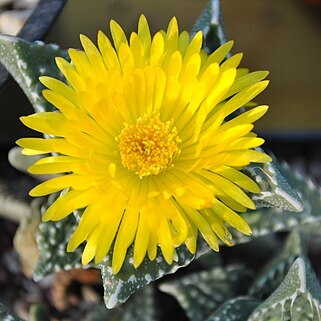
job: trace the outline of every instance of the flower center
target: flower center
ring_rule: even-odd
[[[142,117],[138,118],[135,124],[130,125],[126,124],[120,134],[116,139],[119,143],[119,147],[122,165],[136,174],[141,178],[152,174],[157,175],[171,165],[173,157],[181,152],[177,145],[177,144],[181,142],[176,127],[172,126],[170,121],[162,122],[159,118],[159,114],[145,115]]]

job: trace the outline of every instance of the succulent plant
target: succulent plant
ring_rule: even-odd
[[[104,303],[110,309],[119,305],[118,309],[109,310],[103,305],[96,306],[86,317],[87,321],[127,320],[158,321],[159,310],[155,301],[161,291],[174,297],[190,321],[262,321],[285,320],[312,321],[321,319],[320,305],[321,295],[317,280],[308,257],[309,235],[321,232],[321,197],[320,190],[317,186],[284,163],[280,164],[275,157],[270,164],[252,164],[245,168],[243,172],[257,182],[261,190],[259,195],[249,194],[258,209],[242,214],[251,227],[253,235],[247,236],[237,232],[233,233],[234,247],[226,263],[225,256],[230,249],[223,249],[223,253],[213,253],[207,244],[200,237],[195,255],[190,253],[184,245],[177,248],[173,264],[169,265],[159,250],[154,261],[145,258],[142,264],[137,268],[132,265],[133,248],[130,247],[121,270],[115,276],[111,264],[111,257],[107,256],[100,264],[81,265],[82,247],[71,253],[66,252],[67,243],[78,224],[81,215],[79,211],[58,222],[41,222],[41,216],[59,195],[52,195],[46,198],[41,203],[24,204],[24,209],[28,208],[30,224],[24,223],[25,232],[28,227],[35,233],[35,223],[38,228],[36,237],[39,254],[39,259],[34,269],[33,276],[34,280],[39,281],[49,275],[64,270],[95,268],[101,270],[104,289]],[[64,80],[53,59],[58,56],[68,59],[67,53],[54,45],[48,45],[39,42],[31,43],[15,37],[0,36],[0,60],[25,92],[36,112],[53,111],[53,106],[46,102],[41,93],[44,87],[38,80],[40,76],[47,75]],[[191,32],[193,34],[202,29],[205,40],[204,49],[210,53],[226,41],[218,0],[211,0]],[[260,271],[254,270],[250,260],[237,254],[245,249],[255,259],[255,255],[267,253],[269,245],[274,246],[284,246],[279,252],[275,247],[267,263]],[[21,170],[26,170],[28,163],[16,148],[9,158],[13,166]],[[32,320],[45,320],[45,313],[41,307],[33,307]],[[0,304],[0,320],[20,320],[13,317]],[[278,238],[276,232],[285,232],[288,238],[284,242]],[[245,88],[250,85],[251,79],[246,78],[239,84]],[[14,204],[15,200],[13,196],[7,202]],[[188,268],[179,273],[175,271],[188,266]],[[38,177],[41,181],[45,177]]]

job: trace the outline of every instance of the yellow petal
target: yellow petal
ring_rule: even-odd
[[[82,51],[81,51],[74,49],[69,49],[68,52],[68,54],[72,61],[72,63],[77,71],[82,77],[87,78],[91,77],[92,75],[90,67],[90,62],[86,54]]]
[[[234,142],[230,143],[226,149],[224,150],[242,150],[259,147],[260,146],[264,143],[264,139],[255,137],[243,137],[236,139]]]
[[[110,206],[114,199],[115,199],[111,193],[110,193],[103,196],[99,197],[97,201],[87,207],[84,211],[81,217],[79,224],[68,243],[67,248],[67,252],[73,251],[92,234],[93,230],[98,226],[101,226],[100,222],[101,216],[104,210]]]
[[[224,220],[215,214],[215,212],[210,209],[205,209],[201,211],[201,212],[206,218],[209,223],[210,223],[211,227],[215,233],[219,238],[222,241],[228,245],[233,245],[232,239],[232,235],[231,234],[226,227],[225,224]]]
[[[183,58],[183,68],[185,68],[185,67],[191,58],[195,53],[199,53],[202,46],[203,39],[203,35],[201,31],[197,32],[191,41],[186,50],[185,54]]]
[[[57,93],[66,98],[71,102],[76,105],[77,105],[77,99],[76,92],[70,87],[66,84],[59,80],[50,77],[44,76],[42,76],[38,78],[42,84],[51,90]]]
[[[104,60],[104,62],[108,69],[113,69],[120,70],[120,66],[117,54],[115,51],[106,35],[103,32],[99,31],[98,36],[98,46]]]
[[[62,72],[72,87],[77,91],[81,90],[85,88],[85,83],[83,79],[78,73],[72,65],[64,59],[60,57],[56,57],[56,63],[61,72]]]
[[[221,64],[220,69],[222,72],[231,68],[237,68],[240,63],[243,56],[243,54],[242,53],[238,53],[229,58]]]
[[[91,234],[85,247],[82,256],[82,263],[83,265],[87,265],[94,257],[96,253],[96,249],[98,244],[98,240],[100,235],[103,231],[104,226],[102,225],[101,225],[96,229],[94,230],[92,234]]]
[[[46,181],[38,185],[32,189],[29,193],[29,195],[34,197],[48,195],[62,190],[69,187],[72,187],[77,190],[84,190],[88,189],[93,186],[93,181],[88,176],[82,175],[70,174],[68,175],[60,176]]]
[[[119,48],[118,57],[119,55],[119,60],[121,67],[122,71],[124,74],[132,72],[134,70],[135,66],[134,58],[131,50],[128,44],[126,43],[121,43]]]
[[[51,135],[59,136],[63,137],[71,131],[72,131],[72,128],[63,114],[52,112],[41,112],[43,113],[38,113],[27,116],[20,117],[21,122],[28,127],[37,131]]]
[[[135,240],[134,251],[134,264],[135,268],[139,267],[141,264],[146,254],[148,248],[150,233],[148,226],[148,222],[147,217],[148,213],[146,210],[146,208],[142,208],[140,212],[138,226]]]
[[[188,45],[190,41],[190,37],[188,32],[184,31],[181,33],[180,33],[178,41],[178,50],[182,53],[180,54],[184,55],[188,47]]]
[[[209,55],[207,60],[202,69],[202,70],[206,70],[206,69],[210,64],[215,63],[221,63],[223,60],[228,54],[233,46],[234,42],[233,41],[229,41],[227,42],[221,46],[211,54]]]
[[[218,251],[219,251],[219,246],[218,241],[213,231],[213,230],[207,221],[200,212],[197,211],[181,205],[184,211],[190,219],[195,225],[198,229],[202,235],[203,237],[213,250]]]
[[[42,154],[52,152],[58,152],[70,156],[86,158],[88,154],[87,151],[76,148],[65,140],[60,138],[54,139],[31,138],[23,138],[16,142],[19,146],[39,151],[39,154]]]
[[[146,17],[143,15],[141,15],[139,19],[138,28],[138,34],[142,42],[145,52],[145,54],[148,54],[149,48],[150,50],[151,40],[151,36],[149,26]]]
[[[222,125],[218,131],[218,132],[232,128],[235,126],[242,124],[247,124],[255,122],[256,120],[260,118],[267,112],[268,108],[268,106],[258,106],[246,112],[245,112]]]
[[[189,206],[194,209],[200,209],[208,206],[211,202],[213,195],[209,188],[202,181],[198,179],[194,176],[190,174],[186,174],[182,172],[175,171],[175,173],[169,173],[163,179],[171,192],[179,201]]]
[[[222,203],[219,201],[215,199],[213,202],[213,206],[212,208],[215,213],[219,216],[226,222],[236,229],[244,234],[249,235],[252,233],[250,228],[248,224],[241,216],[237,214]]]
[[[130,47],[136,67],[140,68],[144,67],[145,63],[145,54],[143,44],[140,38],[136,33],[132,33],[130,39]]]
[[[225,166],[223,166],[215,170],[216,173],[224,177],[243,188],[253,193],[260,193],[260,189],[256,182],[255,182],[250,178],[246,175],[239,171],[233,168]]]
[[[166,35],[165,46],[167,52],[171,53],[175,51],[178,47],[178,25],[177,20],[174,16],[169,23]]]
[[[150,235],[148,247],[148,258],[152,261],[154,261],[157,255],[157,244],[158,240],[157,239],[157,235],[154,233],[150,233]]]
[[[135,235],[137,229],[139,213],[137,210],[132,210],[128,209],[130,210],[126,210],[123,216],[121,224],[118,231],[113,251],[112,265],[113,271],[116,275],[122,267],[127,251],[128,247],[133,243]]]
[[[161,217],[160,224],[158,228],[157,233],[159,244],[161,248],[162,253],[166,261],[169,265],[172,264],[173,260],[174,247],[172,238],[171,233],[167,219],[165,217]]]
[[[228,102],[223,105],[219,112],[224,114],[226,116],[230,115],[230,114],[250,101],[263,91],[268,85],[269,81],[262,81],[260,82],[255,84],[243,90],[231,98]]]
[[[225,193],[226,194],[242,205],[246,207],[251,209],[255,209],[255,206],[252,200],[238,187],[232,182],[229,180],[212,172],[206,170],[202,170],[200,174],[206,179],[210,181],[214,186],[220,190],[224,191]]]
[[[120,207],[121,208],[117,208],[112,211],[112,216],[109,214],[111,217],[106,221],[108,222],[104,222],[104,218],[101,219],[103,223],[101,223],[104,227],[102,235],[99,237],[95,256],[95,262],[96,264],[100,263],[107,254],[108,253],[113,242],[116,236],[118,228],[122,218],[124,211],[124,209]],[[114,273],[118,273],[116,272],[114,271]]]
[[[269,73],[270,72],[264,71],[255,71],[257,72],[247,73],[242,76],[236,78],[236,80],[230,89],[224,97],[223,99],[225,99],[256,83],[266,78]]]
[[[81,173],[86,172],[86,163],[84,160],[71,157],[67,156],[52,156],[43,158],[38,161],[27,169],[32,174],[57,174],[67,172]]]
[[[119,24],[116,21],[112,20],[110,22],[110,29],[111,33],[114,43],[116,50],[119,51],[121,45],[124,44],[128,45],[127,39],[125,34],[123,30]]]
[[[72,190],[61,196],[48,208],[43,216],[43,221],[49,221],[47,220],[57,221],[63,219],[77,209],[80,209],[85,207],[92,203],[97,198],[97,194],[96,194],[94,189],[90,189],[86,191],[78,191]]]
[[[150,66],[154,67],[155,66],[159,66],[162,62],[163,57],[164,53],[164,48],[165,44],[164,43],[164,39],[163,35],[159,32],[157,33],[156,33],[152,40],[150,55]]]

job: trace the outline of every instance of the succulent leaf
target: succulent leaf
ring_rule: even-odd
[[[38,79],[40,76],[49,75],[58,79],[63,79],[61,74],[55,63],[55,57],[63,57],[68,59],[66,51],[61,50],[57,45],[53,44],[46,45],[39,41],[32,43],[16,37],[0,35],[0,61],[5,67],[22,89],[30,101],[33,107],[36,112],[51,111],[54,109],[52,105],[45,101],[41,93],[44,88]]]
[[[294,263],[283,281],[274,293],[252,313],[248,320],[249,321],[269,321],[273,320],[310,321],[314,321],[321,320],[321,294],[319,285],[312,270],[308,261],[301,257],[294,262]]]
[[[280,284],[283,280],[288,271],[296,259],[301,256],[306,256],[306,243],[304,237],[297,231],[299,230],[294,230],[288,237],[283,249],[265,266],[251,286],[248,293],[253,297],[260,298],[260,299],[265,298],[271,294]]]
[[[227,301],[218,308],[206,321],[243,321],[247,319],[255,308],[259,305],[260,301],[254,299],[249,297],[237,297]]]
[[[301,212],[303,209],[302,201],[294,189],[290,185],[281,173],[278,167],[279,166],[275,158],[273,162],[269,163],[259,164],[253,163],[245,168],[244,171],[256,181],[260,187],[261,193],[257,195],[252,194],[251,197],[255,203],[257,207],[274,207],[282,209],[288,211]]]
[[[215,50],[221,45],[227,41],[226,38],[225,33],[220,6],[220,0],[210,0],[208,4],[198,19],[196,23],[193,27],[191,31],[192,36],[201,30],[203,33],[204,39],[204,43],[203,48],[209,53]]]
[[[100,305],[92,312],[91,312],[86,321],[108,321],[112,320],[123,321],[156,321],[156,313],[154,299],[154,288],[150,285],[140,290],[135,293],[130,300],[120,307],[118,309],[108,310],[105,305]]]
[[[189,319],[195,321],[203,321],[224,302],[243,292],[247,285],[249,280],[249,273],[246,269],[239,267],[232,266],[228,267],[219,267],[209,270],[186,275],[178,279],[165,282],[160,285],[160,290],[174,296],[181,305]]]

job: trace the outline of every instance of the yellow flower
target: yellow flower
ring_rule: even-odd
[[[133,32],[128,42],[121,27],[114,20],[110,23],[113,45],[103,32],[98,32],[98,49],[85,35],[80,38],[84,51],[69,49],[70,63],[60,57],[56,59],[57,65],[66,78],[66,84],[51,77],[41,77],[40,81],[48,88],[42,94],[59,111],[39,113],[20,118],[25,125],[47,135],[47,139],[37,138],[23,138],[16,143],[23,147],[25,155],[53,153],[43,158],[30,167],[29,171],[34,174],[62,174],[37,185],[29,194],[33,196],[42,196],[60,191],[64,191],[45,213],[42,220],[61,220],[77,209],[84,209],[78,226],[69,242],[67,250],[72,251],[87,240],[82,259],[83,264],[88,264],[94,257],[97,264],[112,250],[112,267],[115,274],[121,269],[129,246],[134,245],[133,264],[137,268],[147,255],[151,261],[155,259],[159,247],[167,263],[172,264],[175,249],[184,243],[191,253],[195,254],[198,232],[216,252],[219,248],[219,239],[228,245],[232,244],[228,225],[245,234],[251,234],[251,229],[243,218],[236,213],[256,208],[245,192],[260,193],[258,185],[240,170],[252,162],[269,162],[270,157],[254,148],[265,142],[252,132],[254,122],[268,110],[267,106],[255,107],[231,119],[226,118],[250,101],[267,87],[268,81],[263,81],[268,72],[252,72],[237,68],[243,55],[238,54],[226,59],[233,42],[228,42],[208,56],[202,48],[202,33],[198,32],[191,40],[187,32],[179,33],[176,18],[170,21],[167,31],[161,31],[151,37],[146,17],[140,16],[137,33]]]

